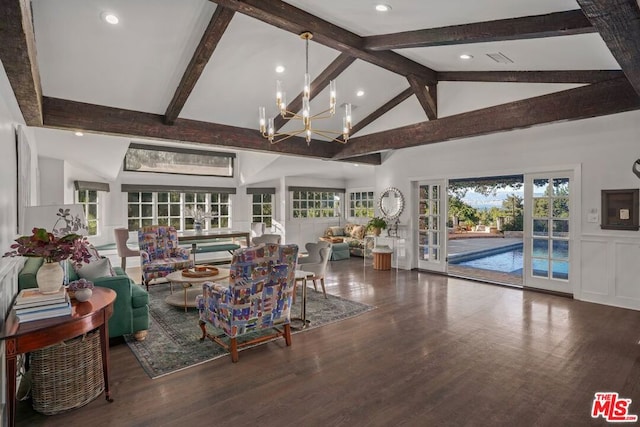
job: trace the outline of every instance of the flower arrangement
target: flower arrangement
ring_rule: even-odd
[[[196,208],[186,207],[184,212],[184,216],[193,218],[194,222],[197,223],[202,223],[204,220],[212,217],[211,213],[203,211],[202,208]]]
[[[94,283],[83,278],[76,280],[69,283],[68,290],[73,292],[77,291],[81,289],[94,289]]]
[[[10,246],[12,250],[4,254],[5,257],[10,256],[40,257],[44,258],[47,263],[63,261],[69,259],[77,266],[90,261],[91,255],[88,250],[88,240],[84,237],[77,234],[73,233],[58,237],[42,228],[33,228],[31,236],[22,236],[16,239],[16,242]]]
[[[367,228],[370,229],[377,228],[382,229],[386,229],[387,224],[384,218],[378,217],[372,217],[367,224]]]

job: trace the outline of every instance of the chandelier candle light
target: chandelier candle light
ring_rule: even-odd
[[[351,116],[351,104],[345,104],[345,113],[342,132],[315,129],[311,126],[313,120],[330,118],[335,115],[336,99],[336,88],[335,81],[331,80],[329,86],[330,95],[329,108],[314,115],[311,114],[310,103],[311,81],[309,71],[309,40],[314,36],[309,32],[304,32],[300,36],[305,42],[305,68],[304,83],[301,114],[287,110],[286,94],[282,90],[281,80],[276,82],[276,105],[282,117],[287,120],[301,120],[304,128],[286,132],[275,132],[274,118],[270,118],[267,123],[265,108],[259,107],[259,121],[261,134],[273,144],[304,133],[307,144],[309,145],[313,133],[340,143],[347,143],[352,123]]]

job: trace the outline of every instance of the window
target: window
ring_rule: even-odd
[[[230,228],[231,206],[230,198],[228,193],[172,192],[159,191],[161,192],[128,192],[128,230],[133,231],[145,226],[156,224],[173,226],[178,230],[194,230],[193,218],[184,216],[185,208],[198,209],[205,213],[207,217],[203,223],[203,229]]]
[[[168,147],[149,146],[138,144],[130,144],[124,159],[124,171],[165,173],[176,174],[233,177],[234,171],[234,162],[235,154],[210,151]]]
[[[374,217],[374,191],[364,191],[362,192],[349,192],[349,210],[348,217],[366,217],[370,218]]]
[[[100,234],[100,212],[99,205],[100,203],[99,192],[110,192],[110,187],[108,183],[100,182],[78,181],[74,181],[75,193],[75,202],[81,205],[87,222],[88,232],[89,236],[95,236]]]
[[[90,237],[98,234],[99,226],[99,205],[98,190],[89,190],[83,189],[81,190],[76,190],[75,196],[76,202],[82,206],[87,223]]]
[[[252,194],[252,222],[261,222],[265,223],[267,228],[272,227],[273,211],[273,194],[259,193],[261,194]]]
[[[292,199],[292,218],[339,218],[340,203],[339,202],[341,193],[333,191],[294,191]]]

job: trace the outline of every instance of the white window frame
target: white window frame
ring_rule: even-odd
[[[266,224],[267,229],[270,229],[273,225],[275,201],[275,194],[269,193],[255,193],[251,194],[250,213],[251,222],[261,222]],[[271,213],[265,215],[265,209],[269,205]],[[254,209],[259,206],[260,214],[255,214]],[[268,197],[270,201],[264,201]],[[260,199],[256,202],[256,197]]]
[[[360,191],[348,191],[348,218],[373,218],[375,215],[375,192],[372,190],[369,191],[365,190]],[[366,209],[366,215],[362,215],[357,212],[358,209]],[[367,206],[361,207],[363,206],[358,207],[354,205],[358,202],[363,203]],[[356,195],[360,195],[360,199],[356,199]]]
[[[127,196],[126,207],[127,223],[130,231],[134,231],[146,225],[160,224],[160,218],[168,220],[162,221],[162,225],[176,225],[175,220],[173,224],[170,219],[179,219],[179,225],[176,229],[182,231],[195,229],[192,217],[184,217],[185,207],[200,208],[210,216],[203,223],[203,229],[215,230],[230,229],[232,219],[232,203],[230,194],[226,193],[166,192],[126,192]],[[151,205],[151,216],[129,216],[129,205],[139,205],[138,213],[142,214],[142,205]],[[160,203],[169,205],[169,215],[160,217],[158,210]],[[171,214],[171,205],[180,204],[180,216]],[[180,195],[180,202],[170,202],[172,193]],[[168,202],[159,202],[159,194],[168,194]],[[151,202],[143,202],[142,194],[151,194]],[[129,201],[129,194],[138,194],[138,202]],[[137,225],[133,226],[131,220],[137,221]]]
[[[84,213],[88,228],[89,232],[89,236],[97,236],[101,235],[100,230],[101,215],[100,210],[101,206],[100,201],[100,192],[97,190],[83,189],[75,190],[75,203],[81,205]],[[95,219],[91,219],[89,213],[89,209],[90,205],[95,205]],[[89,192],[95,192],[96,196],[95,202],[90,202]],[[80,201],[80,195],[82,192],[85,196],[85,202]],[[95,232],[93,235],[91,232],[92,228],[90,224],[95,223]]]
[[[328,191],[290,191],[291,195],[290,214],[291,219],[295,220],[324,219],[336,219],[340,217],[340,211],[341,207],[340,202],[344,196],[344,192]],[[308,215],[311,211],[314,215]],[[323,207],[323,201],[326,206]],[[315,214],[319,211],[319,215]]]

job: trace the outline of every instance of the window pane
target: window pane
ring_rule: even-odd
[[[141,193],[141,201],[145,202],[149,202],[149,203],[153,202],[153,193]]]
[[[168,205],[164,204],[160,205],[158,205],[158,216],[162,216],[165,217],[169,215]]]
[[[97,213],[97,205],[93,204],[89,204],[91,205],[88,205],[88,219],[89,219],[93,220],[98,218]]]
[[[548,220],[546,219],[534,219],[533,222],[533,235],[536,236],[548,236]]]
[[[552,235],[554,237],[564,237],[568,238],[569,236],[569,221],[567,220],[553,220],[552,223],[553,228]]]
[[[569,242],[565,240],[552,240],[552,258],[558,259],[559,258],[564,259],[568,259],[569,255]]]
[[[548,261],[545,259],[532,259],[532,275],[538,277],[548,277]]]
[[[553,218],[569,218],[569,199],[565,198],[553,199]]]
[[[533,198],[533,218],[545,218],[549,217],[549,212],[548,208],[549,200],[548,198]]]
[[[131,231],[135,231],[139,229],[139,221],[136,219],[129,219],[128,222],[128,230]]]
[[[84,203],[87,201],[86,192],[84,191],[79,191],[78,190],[76,199],[78,203]]]
[[[569,179],[567,178],[555,178],[557,179],[553,179],[553,188],[554,192],[553,195],[556,196],[568,196],[569,194]]]
[[[146,205],[142,205],[142,216],[145,217],[152,217],[153,215],[153,205],[149,205],[145,204]]]
[[[140,217],[140,207],[139,205],[135,205],[131,204],[129,205],[128,206],[128,217]]]
[[[532,244],[533,242],[533,256],[536,257],[544,257],[544,258],[548,257],[549,253],[548,244],[548,240],[546,239],[536,239],[534,238]]]
[[[89,202],[93,203],[97,203],[98,194],[97,191],[91,190],[92,191],[88,191],[88,196]]]
[[[568,280],[569,274],[569,263],[565,261],[552,261],[552,278],[557,279]]]
[[[170,205],[170,215],[175,217],[179,217],[180,215],[180,205],[178,204],[174,204]]]
[[[138,202],[140,199],[140,195],[139,193],[135,193],[129,192],[131,193],[127,193],[128,197],[128,202]]]
[[[533,182],[533,196],[536,197],[549,196],[549,180],[547,179],[534,179]]]

